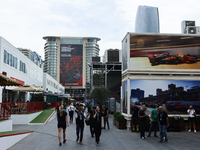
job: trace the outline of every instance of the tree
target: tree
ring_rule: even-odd
[[[100,74],[94,74],[93,77],[93,85],[96,87],[100,86],[101,82]]]
[[[106,100],[107,99],[109,95],[109,90],[108,92],[107,88],[103,87],[95,87],[90,96],[90,99],[94,99],[101,104],[103,104],[104,100]]]

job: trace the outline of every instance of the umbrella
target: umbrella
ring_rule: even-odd
[[[26,92],[24,91],[31,92],[43,92],[45,91],[41,88],[37,86],[33,85],[32,86],[30,85],[25,85],[22,87],[16,88],[11,91],[17,91]]]
[[[19,82],[4,75],[0,73],[0,86],[16,86],[23,85],[23,83]]]

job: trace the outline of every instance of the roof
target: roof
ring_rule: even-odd
[[[64,36],[44,36],[43,39],[50,38],[63,38],[76,39],[97,39],[99,42],[101,39],[97,37],[78,37]]]
[[[23,83],[21,82],[19,82],[4,75],[0,73],[0,86],[14,86],[23,85]]]

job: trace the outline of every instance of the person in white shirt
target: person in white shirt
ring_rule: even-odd
[[[73,115],[75,108],[72,103],[71,104],[68,108],[70,119],[70,124],[72,122],[73,124]]]
[[[196,112],[195,111],[192,106],[189,106],[189,110],[188,108],[187,112],[189,116],[188,119],[189,124],[189,128],[188,132],[191,132],[191,126],[193,123],[194,132],[196,132],[195,119]]]

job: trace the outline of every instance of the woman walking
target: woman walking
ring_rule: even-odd
[[[96,110],[94,116],[93,115],[94,121],[94,128],[95,136],[97,144],[99,144],[101,133],[101,128],[104,127],[103,116],[101,112],[100,113],[100,109],[98,105],[96,108]]]
[[[61,105],[60,109],[57,114],[57,119],[58,123],[57,128],[58,126],[58,133],[59,131],[58,135],[59,141],[59,146],[61,146],[62,145],[61,140],[61,134],[63,128],[63,143],[67,142],[66,141],[65,137],[66,125],[66,121],[67,123],[68,128],[69,126],[67,115],[67,113],[68,112],[64,111],[64,107],[65,106]]]

